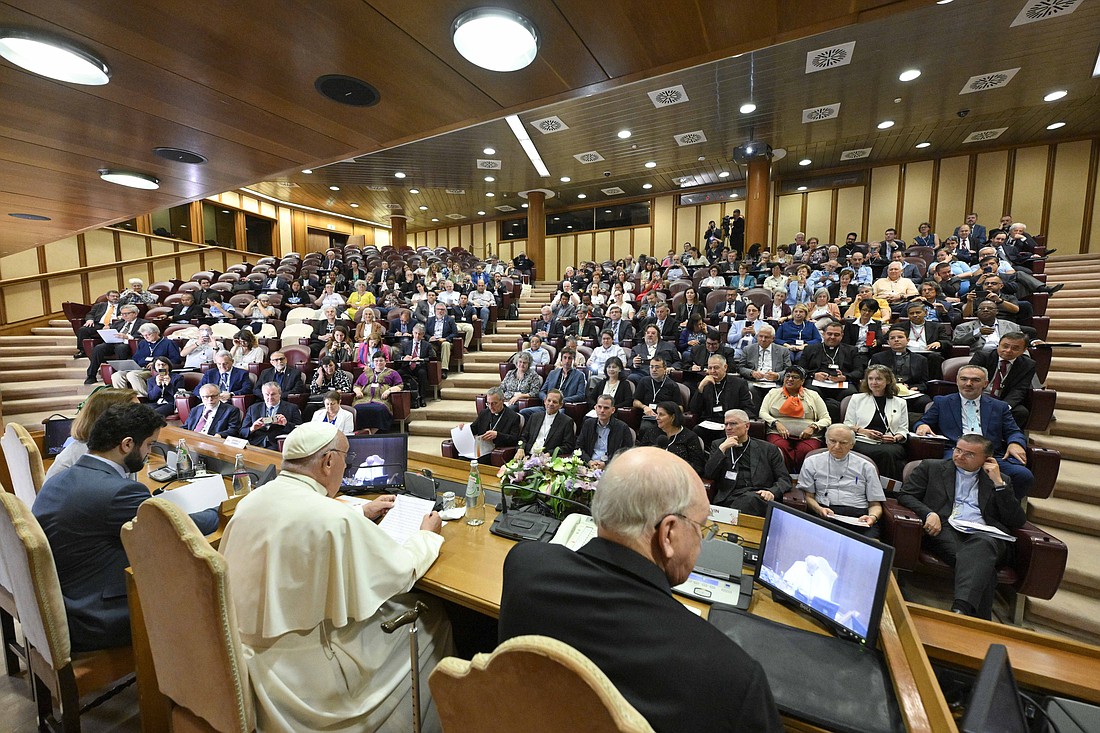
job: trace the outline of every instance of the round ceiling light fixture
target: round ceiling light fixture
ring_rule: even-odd
[[[410,194],[419,194],[420,190],[416,188],[410,188],[409,191]]]
[[[1065,122],[1059,121],[1046,126],[1046,130],[1055,130],[1065,126],[1066,124]]]
[[[352,208],[358,208],[360,205],[357,203],[351,202],[353,203],[349,203],[349,206]]]
[[[3,28],[0,32],[0,56],[19,67],[36,74],[60,81],[76,84],[98,86],[107,84],[110,80],[110,70],[107,64],[90,51],[64,38],[47,33],[23,29]]]
[[[377,104],[380,99],[380,94],[376,88],[364,81],[350,76],[337,74],[319,76],[315,82],[315,89],[324,96],[336,102],[352,106],[367,107]]]
[[[877,124],[877,128],[881,130],[889,129],[895,125],[895,122],[892,120],[885,120]]]
[[[452,40],[456,49],[465,59],[482,68],[492,71],[505,72],[523,69],[533,61],[538,51],[540,41],[537,29],[527,18],[513,11],[501,8],[482,7],[468,10],[456,17],[452,25]]]
[[[159,179],[151,175],[135,172],[104,168],[98,170],[99,177],[104,181],[128,187],[149,190],[154,190],[159,188]]]
[[[571,182],[571,178],[568,176],[564,176],[560,178],[560,182],[565,183]]]
[[[309,175],[313,173],[313,169],[304,169],[300,172],[307,175]]]
[[[656,167],[657,163],[653,161],[649,161],[644,164],[645,168],[647,168],[651,169]]]
[[[586,194],[582,193],[580,194],[578,194],[577,198],[579,199],[583,199],[587,198]]]
[[[1057,90],[1049,93],[1044,96],[1043,100],[1046,102],[1051,102],[1059,100],[1067,96],[1068,92],[1065,90]]]
[[[497,152],[494,148],[490,147],[487,147],[483,149],[483,154],[488,155],[493,155]]]
[[[28,213],[14,212],[16,213],[9,213],[8,216],[22,220],[35,221],[51,221],[52,219],[46,216]]]
[[[757,105],[751,102],[749,102],[740,106],[739,111],[743,114],[750,114],[757,110]]]
[[[917,144],[914,146],[918,149],[922,149],[927,148],[931,146],[931,142],[927,141],[923,141]]]
[[[642,189],[648,190],[652,188],[654,186],[650,183],[646,183],[642,185]]]
[[[495,177],[491,176],[485,176],[484,179],[485,182],[490,182],[490,183],[495,181]]]
[[[917,69],[910,69],[903,72],[899,75],[899,81],[908,82],[916,79],[921,76],[921,71]]]
[[[476,213],[480,216],[483,216],[487,213],[484,211],[479,211]]]
[[[730,175],[728,171],[721,171],[719,174],[719,178],[725,178],[729,176]]]
[[[804,186],[798,186],[796,190],[802,192],[800,191],[805,191],[807,190],[807,186],[803,185]]]
[[[799,161],[799,166],[808,166],[812,164],[812,160],[807,158],[803,159]]]
[[[622,139],[626,139],[630,138],[632,134],[630,130],[623,129],[625,130],[620,130],[617,134],[618,138]]]
[[[424,205],[420,205],[422,206],[419,206],[419,210],[423,211],[427,211],[428,210],[428,206]]]
[[[153,150],[154,154],[161,158],[175,162],[190,164],[204,164],[208,161],[206,157],[194,152],[179,148],[167,147],[155,147]]]
[[[406,175],[403,171],[398,171],[394,173],[394,176],[399,179],[403,179],[407,176]]]

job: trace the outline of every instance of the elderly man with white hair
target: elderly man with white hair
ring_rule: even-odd
[[[656,731],[778,731],[782,728],[763,669],[726,635],[690,611],[672,596],[671,587],[686,580],[701,550],[701,537],[713,535],[708,502],[701,480],[687,462],[658,448],[633,448],[614,457],[600,479],[591,505],[598,535],[575,552],[562,545],[532,542],[515,545],[505,559],[499,626],[500,641],[527,634],[547,635],[571,645],[594,662]],[[670,675],[670,659],[679,660]]]
[[[883,299],[892,305],[915,297],[919,294],[912,280],[902,276],[904,266],[902,262],[893,261],[887,266],[885,276],[875,281],[872,286],[872,293],[874,297]]]
[[[138,327],[138,333],[141,337],[134,355],[134,360],[141,369],[115,372],[112,376],[112,386],[119,389],[132,388],[142,397],[148,396],[147,381],[151,375],[150,367],[156,358],[163,357],[175,365],[181,361],[180,351],[174,341],[162,337],[160,328],[155,324],[147,322]]]
[[[305,423],[291,432],[284,443],[282,471],[276,478],[240,501],[219,546],[228,564],[238,624],[256,704],[258,730],[411,731],[411,694],[408,647],[404,634],[384,635],[379,623],[409,610],[420,597],[409,591],[436,559],[443,543],[440,517],[435,511],[424,517],[417,532],[400,545],[375,524],[395,505],[393,496],[385,496],[356,508],[335,500],[347,465],[356,461],[346,437],[329,423]],[[452,649],[450,625],[438,601],[431,601],[419,620],[420,666],[424,676]],[[423,730],[438,731],[441,725],[429,699]]]
[[[826,451],[809,456],[805,460],[798,478],[798,488],[805,493],[807,506],[816,514],[825,518],[853,518],[859,523],[845,522],[845,527],[876,540],[880,533],[878,526],[886,499],[875,464],[863,454],[851,452],[855,442],[855,430],[846,424],[833,424],[825,431]]]

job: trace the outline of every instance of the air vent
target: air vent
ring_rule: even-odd
[[[378,90],[365,81],[345,75],[336,74],[320,76],[315,82],[315,88],[323,95],[339,103],[354,106],[371,106],[377,103],[381,97]]]
[[[1010,26],[1011,27],[1032,23],[1057,17],[1065,16],[1071,13],[1081,4],[1082,0],[1032,0],[1024,5],[1022,9]]]
[[[484,170],[502,170],[502,164],[500,160],[482,159],[477,159],[477,168]]]
[[[965,143],[989,141],[997,138],[1008,129],[1005,127],[999,128],[979,131],[976,131],[967,136],[962,142]]]
[[[501,205],[494,207],[497,211],[508,212],[517,211],[516,207],[508,205]]]
[[[279,187],[288,188],[288,189],[293,188],[298,188],[301,186],[295,182],[287,181],[277,181],[276,183]]]
[[[391,210],[401,210],[402,208],[401,204],[391,203],[384,204],[384,208]]]
[[[446,217],[455,220],[467,218],[463,215],[459,214],[447,214]]]
[[[576,154],[573,157],[583,164],[589,164],[605,160],[603,156],[596,151],[589,151],[584,153]]]
[[[804,109],[802,115],[802,120],[803,124],[838,118],[841,103],[836,103],[827,105]]]
[[[444,189],[446,194],[455,195],[463,195],[466,193],[465,189],[453,188]]]
[[[843,161],[862,159],[869,157],[872,148],[859,149],[847,150],[841,153],[840,159]]]
[[[959,93],[959,95],[990,90],[1005,87],[1021,68],[1017,68],[983,74],[971,77],[966,83]]]
[[[847,43],[836,45],[807,52],[805,70],[807,74],[850,64],[854,51],[855,41]]]
[[[570,129],[557,115],[529,122],[531,125],[544,134],[548,134]]]
[[[206,164],[207,158],[198,153],[179,148],[167,147],[157,147],[152,150],[157,156],[171,161],[189,164]]]
[[[383,192],[388,190],[387,186],[375,185],[367,186],[368,190],[375,191]]]
[[[690,101],[682,84],[670,87],[649,92],[647,93],[655,107],[660,108],[670,106]]]
[[[623,189],[619,187],[602,188],[601,191],[607,195],[621,195],[625,193]]]
[[[707,138],[703,130],[698,130],[696,131],[674,135],[674,138],[679,146],[686,146],[706,142]]]

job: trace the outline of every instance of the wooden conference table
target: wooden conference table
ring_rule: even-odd
[[[958,731],[931,667],[928,654],[939,660],[970,669],[979,668],[989,643],[1006,643],[1020,682],[1031,687],[1100,702],[1100,655],[1095,647],[997,624],[960,617],[905,602],[895,580],[891,577],[881,624],[880,645],[886,659],[902,714],[908,730],[940,733]],[[462,522],[449,522],[443,530],[445,540],[438,559],[415,587],[423,591],[495,618],[499,614],[503,561],[514,542],[488,532],[496,510],[488,506],[486,524],[473,528]],[[168,729],[168,702],[159,692],[136,588],[128,577],[135,660],[143,731],[151,733]],[[252,447],[239,451],[221,442],[170,426],[161,430],[161,441],[173,444],[184,436],[192,450],[228,461],[242,451],[248,467],[259,470],[282,463],[280,453]],[[825,634],[811,619],[772,601],[768,593],[754,593],[750,612],[798,628]],[[464,484],[469,471],[468,463],[414,452],[410,457],[410,469],[430,468],[437,478]],[[762,527],[761,518],[743,516],[738,526],[726,528],[742,536],[748,545],[758,544]],[[485,487],[497,489],[500,484],[492,467],[481,467]],[[789,730],[820,730],[804,722],[784,719]],[[229,499],[223,506],[222,527],[231,515],[235,502]],[[685,598],[683,602],[706,614],[708,607]],[[215,544],[222,534],[220,530],[208,538]],[[159,486],[143,473],[143,479],[152,487]],[[922,639],[925,634],[934,638],[932,645]]]

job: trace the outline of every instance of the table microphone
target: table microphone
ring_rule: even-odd
[[[581,509],[583,514],[591,515],[591,511],[590,507],[582,502],[533,489],[514,487],[507,487],[502,484],[500,488],[501,498],[501,503],[497,505],[496,509],[502,514],[507,514],[509,510],[506,489],[514,491],[523,491],[536,494],[547,498],[565,502]]]

